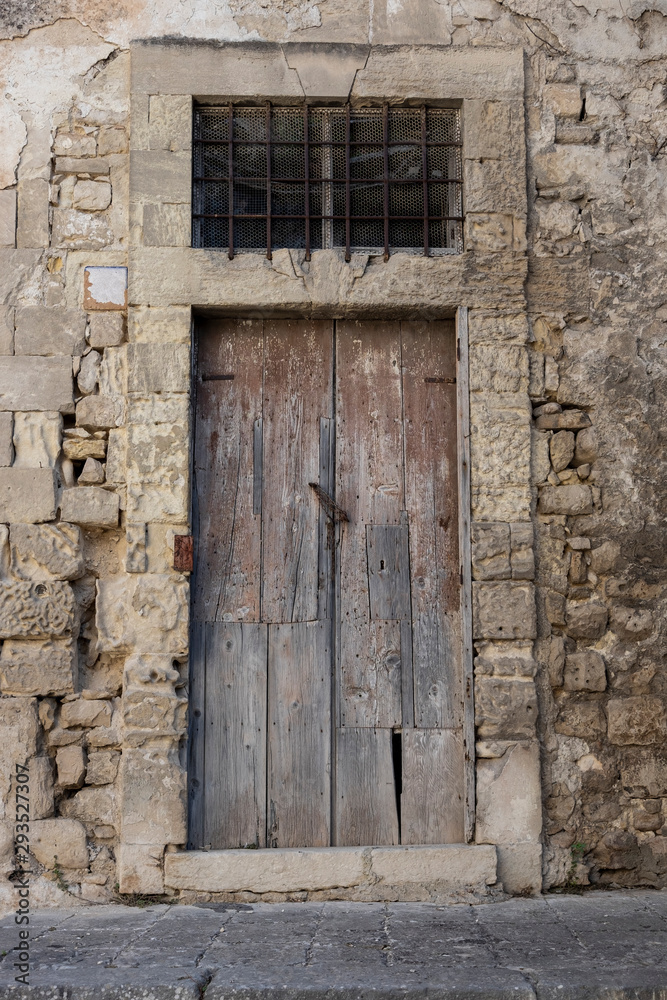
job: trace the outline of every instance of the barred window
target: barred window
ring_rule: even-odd
[[[237,252],[263,252],[269,257],[278,248],[304,249],[309,260],[311,251],[324,248],[344,248],[347,260],[352,252],[383,254],[386,260],[392,250],[435,255],[462,251],[462,183],[460,118],[458,110],[429,108],[267,107],[199,107],[194,110],[193,246],[226,249],[231,259]]]

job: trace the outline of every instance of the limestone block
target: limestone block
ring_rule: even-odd
[[[110,161],[102,157],[88,158],[81,158],[74,156],[56,157],[55,168],[55,173],[63,173],[86,174],[93,176],[99,176],[108,175],[110,170]]]
[[[89,134],[84,134],[63,132],[59,132],[55,139],[54,146],[54,154],[58,157],[90,157],[95,156],[96,150],[96,141],[94,136]]]
[[[45,178],[35,177],[31,179],[19,179],[18,191],[16,246],[20,248],[45,248],[49,246],[49,183]]]
[[[572,431],[562,430],[554,434],[550,441],[550,455],[552,464],[555,471],[559,472],[565,469],[570,463],[574,455],[575,441],[575,436]]]
[[[105,156],[110,154],[126,152],[128,147],[127,130],[121,126],[113,126],[101,128],[98,137],[98,149],[100,156]]]
[[[577,409],[569,409],[561,412],[540,414],[536,420],[536,425],[537,429],[546,430],[560,430],[564,429],[574,431],[591,426],[590,416],[584,412]]]
[[[8,412],[0,412],[0,467],[6,468],[12,465],[14,455],[13,444],[13,414]]]
[[[523,346],[499,344],[475,344],[470,351],[469,379],[471,391],[519,393],[527,390],[529,373],[529,353]]]
[[[504,640],[498,641],[480,642],[476,644],[477,654],[474,662],[476,675],[493,675],[506,677],[519,676],[531,678],[535,675],[537,667],[533,654],[533,642],[512,642]]]
[[[108,440],[106,468],[106,482],[112,484],[121,484],[125,483],[126,477],[126,453],[127,437],[125,428],[119,429],[110,429]]]
[[[129,405],[128,423],[137,425],[142,424],[149,426],[157,424],[186,424],[188,420],[189,408],[189,401],[187,395],[174,393],[153,393],[142,397],[138,396],[130,398]]]
[[[14,355],[13,342],[14,338],[15,310],[12,306],[0,307],[0,355]]]
[[[107,825],[115,828],[117,824],[117,806],[115,789],[111,786],[103,786],[99,787],[84,787],[70,798],[60,801],[60,813],[65,817],[78,820],[82,823],[93,825]]]
[[[533,434],[532,439],[532,446],[531,461],[532,471],[531,482],[536,485],[544,483],[551,472],[551,462],[549,450],[549,439],[547,434],[538,432]]]
[[[55,468],[61,450],[62,428],[62,415],[57,412],[16,412],[14,416],[13,434],[14,456],[13,468]]]
[[[30,806],[29,806],[31,821],[47,818],[54,814],[54,796],[52,763],[50,758],[46,756],[36,756],[29,761],[30,779]]]
[[[564,595],[553,590],[546,590],[543,592],[545,613],[548,621],[553,625],[560,627],[564,627],[566,623],[566,600]]]
[[[188,521],[188,482],[186,477],[189,449],[188,422],[151,424],[134,422],[130,416],[127,429],[127,517],[132,522],[175,523],[181,524]],[[135,413],[135,408],[131,403],[130,414]]]
[[[92,348],[106,348],[120,345],[123,341],[125,329],[125,318],[122,312],[100,312],[92,312],[89,317],[89,328],[88,341]]]
[[[621,551],[619,543],[614,541],[606,541],[596,548],[592,549],[590,555],[590,567],[592,571],[598,575],[605,575],[614,571],[617,567]]]
[[[42,525],[14,524],[10,526],[10,539],[12,572],[19,578],[36,581],[53,579],[74,580],[84,575],[84,569],[81,530],[75,525],[62,522],[58,524]]]
[[[191,246],[192,234],[192,220],[190,204],[149,204],[144,204],[142,235],[144,246]]]
[[[608,612],[604,605],[594,602],[583,603],[579,602],[568,602],[566,609],[566,633],[574,639],[598,639],[604,634],[607,624]]]
[[[505,523],[487,523],[474,521],[471,525],[472,555],[473,577],[478,580],[499,580],[511,578],[510,557],[510,532],[509,525]]]
[[[66,437],[63,443],[63,452],[65,457],[72,460],[78,461],[90,459],[104,459],[106,455],[107,442],[103,439],[100,439],[90,436],[85,438]]]
[[[512,578],[516,580],[520,579],[533,580],[535,573],[535,565],[533,547],[533,526],[531,522],[515,523],[510,524],[511,553],[510,557]]]
[[[649,755],[643,750],[629,750],[624,752],[624,758],[621,768],[621,776],[623,787],[634,797],[667,797],[667,754],[665,750],[659,751],[654,751]]]
[[[190,343],[192,318],[190,307],[172,306],[168,308],[151,307],[136,307],[129,310],[128,315],[128,334],[130,341],[146,343]]]
[[[123,844],[184,844],[187,838],[186,773],[179,764],[177,752],[147,749],[125,749],[121,758],[119,776],[121,791],[121,812],[123,819]]]
[[[76,420],[78,426],[94,431],[116,427],[123,423],[123,403],[121,398],[103,395],[93,395],[85,397],[78,402],[76,408]]]
[[[171,392],[187,392],[189,388],[190,372],[190,350],[187,344],[129,344],[128,349],[128,365],[129,369],[128,386],[129,391],[138,393]]]
[[[443,888],[449,885],[452,889],[474,891],[496,882],[496,853],[494,849],[477,845],[464,846],[458,845],[442,846],[399,847],[375,848],[371,851],[371,872],[382,884],[395,886],[408,883],[437,884]]]
[[[100,394],[113,397],[126,394],[128,390],[128,345],[122,344],[118,346],[105,349],[99,376]]]
[[[56,859],[61,867],[68,869],[80,869],[88,867],[89,859],[84,826],[75,820],[60,818],[37,821],[33,823],[30,830],[30,850],[38,862],[51,870]]]
[[[495,487],[506,482],[513,486],[530,481],[531,438],[530,427],[532,411],[527,393],[473,394],[471,398],[471,479],[474,486],[485,485]],[[510,454],[512,458],[511,464],[506,460]]]
[[[514,582],[473,583],[473,618],[475,639],[493,638],[498,639],[533,639],[536,634],[536,618],[534,589],[531,584]]]
[[[89,753],[86,775],[86,784],[94,786],[99,786],[113,783],[117,775],[120,758],[120,753],[116,751],[99,751],[94,753]]]
[[[625,639],[636,640],[647,638],[652,632],[654,628],[654,622],[652,612],[646,609],[617,606],[612,609],[610,621],[610,627],[615,634]]]
[[[577,737],[584,740],[597,740],[607,731],[607,724],[601,703],[593,701],[585,702],[567,702],[561,706],[555,725],[556,732],[563,735]]]
[[[16,218],[17,196],[16,189],[5,189],[0,192],[0,247],[16,247]]]
[[[56,753],[57,779],[60,786],[65,789],[72,789],[79,788],[83,785],[86,772],[86,762],[84,750],[81,746],[74,745],[59,748]]]
[[[164,849],[163,845],[149,845],[121,844],[118,853],[118,865],[119,889],[121,893],[139,893],[143,895],[158,895],[163,893],[164,887],[162,868]]]
[[[95,486],[84,486],[75,488],[65,489],[62,494],[61,507],[61,517],[65,520],[88,527],[114,527],[118,526],[119,510],[119,497],[117,493]]]
[[[501,757],[477,759],[477,802],[475,838],[477,843],[508,844],[539,842],[542,824],[542,808],[540,778],[539,746],[536,742],[524,743],[510,743]]]
[[[138,746],[150,739],[160,736],[182,737],[186,730],[186,716],[187,702],[171,693],[167,694],[144,689],[125,692],[122,711],[124,730],[124,741],[126,746]]]
[[[101,358],[101,354],[94,350],[92,350],[82,358],[77,378],[77,384],[79,389],[82,394],[89,394],[94,392],[98,381]]]
[[[358,885],[366,881],[364,866],[365,849],[360,847],[305,849],[275,849],[268,851],[228,850],[197,851],[166,853],[165,858],[165,884],[172,888],[184,888],[212,892],[229,892],[248,891],[260,893],[271,892],[313,891]]]
[[[98,580],[98,598],[96,608],[96,623],[98,635],[98,647],[100,651],[130,650],[155,654],[162,653],[181,655],[187,650],[189,601],[187,583],[168,574],[114,575]]]
[[[552,635],[547,641],[546,659],[546,664],[549,678],[549,682],[552,688],[556,689],[563,686],[565,658],[565,644],[562,636]]]
[[[23,411],[58,411],[66,413],[73,412],[72,375],[72,362],[69,356],[41,357],[26,357],[0,356],[0,410]]]
[[[72,693],[75,688],[77,669],[77,644],[75,638],[35,640],[8,639],[3,644],[0,656],[0,687],[3,694],[19,695],[62,696]]]
[[[589,514],[593,512],[593,506],[592,495],[590,486],[579,484],[574,485],[550,486],[543,487],[540,491],[538,506],[540,512],[546,514],[576,515]]]
[[[531,680],[522,678],[492,677],[478,677],[475,684],[475,721],[478,737],[482,739],[529,739],[534,736],[537,716],[537,701],[535,687]]]
[[[594,427],[587,427],[577,432],[574,456],[574,465],[577,466],[584,464],[593,464],[597,457],[597,436]]]
[[[54,469],[8,469],[4,468],[0,477],[0,521],[5,522],[37,523],[54,519],[56,515],[56,479]]]
[[[514,342],[523,345],[528,343],[531,335],[526,314],[514,311],[506,312],[500,312],[496,309],[488,310],[476,307],[469,312],[469,333],[471,354],[475,349],[474,345],[488,344],[496,347],[501,344]]]
[[[98,485],[104,483],[105,479],[105,470],[103,465],[96,459],[88,457],[85,462],[83,469],[78,479],[78,485]]]
[[[8,582],[0,583],[0,638],[7,638],[25,636],[57,636],[69,634],[74,626],[75,604],[74,595],[71,587],[68,583],[57,581],[46,581],[42,582]]]
[[[65,250],[101,250],[114,242],[114,233],[110,226],[108,215],[78,211],[74,209],[57,209],[53,209],[52,246]],[[84,303],[85,309],[89,307]]]
[[[588,650],[568,655],[565,660],[564,685],[565,690],[574,691],[595,691],[600,692],[606,690],[606,673],[605,662],[601,654],[593,650]]]
[[[464,105],[465,127],[465,156],[472,159],[492,158],[498,159],[507,154],[507,137],[510,130],[511,109],[507,101],[479,100],[467,100]]]
[[[191,197],[191,177],[192,155],[189,149],[174,151],[159,149],[150,150],[132,150],[130,154],[130,193],[132,201],[189,205]]]
[[[61,706],[60,717],[60,724],[62,728],[85,727],[109,726],[112,718],[112,711],[110,703],[105,700],[96,700],[80,699],[75,701],[66,702]]]
[[[146,526],[144,522],[137,524],[127,524],[126,529],[126,571],[129,573],[146,573],[147,565],[146,542]]]
[[[32,698],[18,698],[2,697],[0,701],[0,818],[7,818],[14,822],[16,807],[15,802],[8,799],[10,788],[15,788],[16,764],[23,766],[36,754],[39,725],[36,700]]]
[[[468,250],[472,250],[484,252],[497,252],[513,248],[518,249],[524,249],[525,239],[523,239],[524,229],[519,226],[511,214],[505,214],[490,212],[476,212],[466,214],[465,223],[465,244]]]
[[[73,208],[83,211],[102,211],[110,205],[112,196],[111,185],[108,181],[78,180],[74,186],[73,197]]]
[[[579,119],[582,104],[580,84],[552,83],[546,85],[543,89],[543,98],[545,103],[556,116]]]
[[[667,735],[667,707],[663,699],[649,695],[643,695],[609,700],[607,704],[608,736],[610,742],[617,745],[646,745],[663,743]]]
[[[497,846],[498,864],[498,879],[506,893],[522,896],[540,894],[542,887],[542,845],[534,843],[521,843],[519,844],[505,844]]]
[[[85,346],[86,315],[78,310],[33,305],[21,307],[16,310],[15,355],[47,356],[58,355],[82,355]]]
[[[148,129],[149,145],[150,150],[188,151],[191,147],[192,137],[192,97],[188,95],[160,95],[150,94],[149,99],[149,125]]]

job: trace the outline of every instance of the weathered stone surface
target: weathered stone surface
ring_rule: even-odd
[[[471,526],[472,556],[473,577],[478,580],[499,580],[511,578],[510,557],[510,532],[509,525],[505,523],[487,523],[474,521]]]
[[[66,356],[42,357],[14,357],[0,356],[0,410],[25,411],[58,411],[68,413],[73,411],[72,378],[72,367],[71,358]]]
[[[573,458],[575,445],[575,437],[573,431],[561,430],[554,434],[550,442],[550,456],[553,467],[556,472],[560,472],[568,466]]]
[[[50,757],[41,755],[33,757],[30,761],[30,778],[29,782],[30,790],[30,801],[29,808],[31,821],[47,818],[54,814],[54,798],[52,761]]]
[[[531,409],[529,398],[523,393],[472,394],[470,404],[471,426],[471,481],[475,486],[488,485],[498,486],[505,481],[514,485],[530,482],[530,467],[531,437],[530,433]],[[511,468],[505,464],[505,457],[512,454]]]
[[[509,743],[500,757],[477,759],[477,802],[475,843],[510,844],[529,842],[538,842],[541,834],[541,802],[539,748],[537,742],[525,743]]]
[[[13,414],[8,412],[0,412],[0,467],[5,468],[12,465],[14,455],[13,444]]]
[[[402,885],[409,883],[428,885],[437,885],[442,888],[448,885],[459,891],[474,890],[496,882],[496,855],[495,850],[477,845],[466,846],[452,845],[448,846],[437,846],[373,848],[370,853],[371,873],[387,885]]]
[[[77,310],[38,306],[24,306],[16,309],[15,320],[16,325],[14,344],[16,355],[38,355],[42,356],[63,355],[81,355],[85,347],[85,335],[86,319],[85,314]]]
[[[596,740],[607,731],[607,724],[601,703],[596,701],[586,701],[577,703],[567,702],[560,708],[555,725],[556,732],[561,734],[586,740]]]
[[[73,692],[77,673],[77,651],[75,638],[61,639],[33,640],[21,639],[7,639],[3,644],[0,656],[0,687],[3,694],[18,695],[63,696]]]
[[[24,636],[57,636],[69,634],[74,626],[75,603],[73,592],[68,583],[55,581],[37,582],[12,582],[0,584],[0,638],[6,638]]]
[[[620,545],[615,541],[605,541],[599,546],[593,549],[590,554],[590,566],[592,571],[599,575],[605,575],[614,571],[619,561],[620,551]]]
[[[0,697],[0,704],[0,798],[0,817],[15,821],[16,807],[15,802],[9,800],[9,793],[15,786],[16,764],[25,765],[36,755],[39,726],[36,698],[26,698]]]
[[[188,422],[172,423],[162,422],[154,424],[133,422],[130,416],[127,431],[127,518],[134,522],[163,522],[181,524],[188,520],[188,492],[187,465],[184,458],[188,451]],[[130,406],[130,413],[137,412],[133,402]]]
[[[86,775],[86,782],[88,785],[99,786],[109,784],[114,782],[117,774],[120,758],[120,753],[116,751],[100,751],[89,754]]]
[[[591,489],[588,485],[579,484],[577,485],[545,486],[540,491],[538,508],[542,514],[560,514],[573,515],[590,514],[593,510],[593,503]]]
[[[109,726],[112,715],[111,705],[108,701],[80,699],[75,701],[66,702],[62,705],[60,713],[60,724],[63,728]]]
[[[16,221],[17,193],[15,189],[5,189],[0,192],[0,247],[14,247],[16,244]]]
[[[115,827],[117,823],[117,807],[115,791],[111,785],[101,787],[84,787],[69,798],[60,802],[60,814],[70,819],[76,819],[85,824],[100,824]]]
[[[612,609],[610,620],[610,627],[613,632],[623,638],[636,640],[646,638],[653,632],[654,622],[652,613],[647,609],[618,606]]]
[[[128,358],[129,374],[128,387],[130,392],[142,393],[165,392],[186,392],[189,386],[190,370],[190,352],[188,344],[178,344],[161,343],[160,345],[142,344],[128,344]]]
[[[546,430],[567,430],[574,431],[589,427],[592,423],[587,413],[576,409],[569,409],[556,413],[543,414],[537,417],[536,424],[537,429]]]
[[[30,849],[37,861],[49,869],[53,869],[56,858],[59,865],[64,868],[79,869],[88,867],[89,859],[84,826],[75,820],[60,818],[39,821],[32,823],[30,831]]]
[[[93,393],[97,385],[100,365],[101,361],[101,354],[94,350],[90,350],[82,359],[77,377],[77,385],[81,393],[88,394]]]
[[[529,739],[534,736],[537,716],[537,700],[535,687],[531,680],[505,677],[478,677],[475,684],[475,721],[478,737],[482,739]]]
[[[74,745],[58,749],[56,755],[57,779],[59,785],[65,789],[72,789],[79,788],[83,785],[86,772],[86,762],[84,750],[79,746]]]
[[[611,699],[607,704],[608,734],[610,742],[617,745],[647,745],[664,742],[667,732],[667,707],[663,699],[648,695]]]
[[[588,650],[583,652],[568,655],[565,660],[564,679],[564,689],[570,691],[605,691],[607,683],[605,662],[601,654],[593,650]]]
[[[534,540],[534,530],[531,522],[524,523],[510,523],[510,530],[511,552],[510,556],[512,579],[517,580],[533,580],[535,575],[535,562],[533,546]]]
[[[164,891],[163,868],[164,847],[160,845],[132,845],[120,844],[118,860],[119,886],[120,893],[138,893],[144,895],[151,895],[160,894]]]
[[[577,435],[574,456],[574,464],[577,466],[584,464],[592,464],[596,461],[597,455],[597,434],[593,427],[581,429]]]
[[[112,192],[110,183],[106,181],[78,180],[73,190],[73,208],[84,211],[100,211],[106,209],[111,202]]]
[[[519,676],[532,678],[535,674],[537,665],[533,656],[533,644],[529,642],[512,642],[504,640],[500,641],[480,642],[476,643],[477,655],[474,662],[476,675],[493,675],[505,677]]]
[[[608,614],[605,606],[595,602],[586,603],[576,602],[568,602],[566,610],[566,633],[576,639],[596,639],[601,637],[606,629]]]
[[[542,845],[528,842],[516,844],[505,844],[497,846],[497,876],[505,892],[519,896],[534,895],[539,894],[542,888]]]
[[[533,586],[527,583],[503,582],[492,582],[488,583],[474,583],[473,588],[473,629],[475,639],[494,638],[516,639],[521,638],[534,638],[536,634],[536,612]]]
[[[186,775],[179,763],[177,753],[145,749],[128,749],[123,751],[120,765],[121,809],[123,817],[123,840],[125,844],[184,844],[187,838]]]
[[[102,430],[119,426],[123,421],[123,406],[121,398],[102,395],[92,395],[83,398],[77,403],[76,414],[77,425],[92,431]]]
[[[62,416],[56,412],[41,413],[35,412],[15,412],[14,417],[13,442],[15,455],[13,468],[54,468],[61,450]]]
[[[93,485],[63,490],[61,505],[61,515],[64,520],[87,527],[116,527],[118,523],[119,511],[119,498],[117,493]]]
[[[21,579],[37,581],[53,579],[74,580],[84,575],[84,563],[80,528],[75,525],[62,522],[54,525],[40,525],[14,524],[10,526],[10,537],[12,572]]]
[[[54,143],[54,152],[57,157],[90,157],[95,156],[96,148],[96,141],[94,135],[62,131],[57,134]]]
[[[103,348],[120,345],[123,341],[125,329],[125,316],[119,312],[92,312],[89,317],[89,327],[88,340],[92,348]]]
[[[78,485],[98,485],[104,483],[105,479],[105,471],[104,466],[100,462],[93,458],[89,457],[86,460],[82,471],[78,479]]]
[[[182,654],[187,650],[188,634],[188,588],[186,582],[165,574],[143,574],[130,576],[122,575],[99,580],[96,613],[99,651],[132,650],[136,652]]]
[[[107,442],[104,440],[91,437],[83,439],[70,437],[64,439],[63,446],[63,452],[66,458],[78,461],[84,461],[90,458],[99,460],[105,458],[106,454]]]
[[[57,156],[55,164],[55,173],[76,173],[95,175],[104,175],[109,173],[109,161],[101,157],[88,157],[82,158],[75,156]]]
[[[152,307],[153,308],[139,307],[131,308],[128,312],[128,335],[130,340],[139,343],[189,343],[191,338],[191,328],[192,324],[191,309],[187,307],[172,306],[168,308]]]
[[[142,523],[137,524],[128,524],[126,528],[126,571],[129,573],[146,573],[147,565],[146,542],[146,525]]]

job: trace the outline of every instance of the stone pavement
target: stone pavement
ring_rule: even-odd
[[[116,905],[38,912],[31,920],[31,987],[15,985],[12,950],[19,939],[12,916],[0,922],[0,997],[81,1000],[212,1000],[273,1000],[371,1000],[424,998],[444,1000],[667,1000],[667,891],[629,891],[550,896],[483,905],[383,904],[342,903],[156,905],[141,909]]]

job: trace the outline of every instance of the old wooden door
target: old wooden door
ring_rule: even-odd
[[[190,846],[212,848],[445,843],[463,842],[463,701],[460,653],[458,532],[456,468],[455,342],[452,322],[384,322],[208,319],[199,324],[193,486],[193,516],[196,551],[192,609],[190,767]]]

